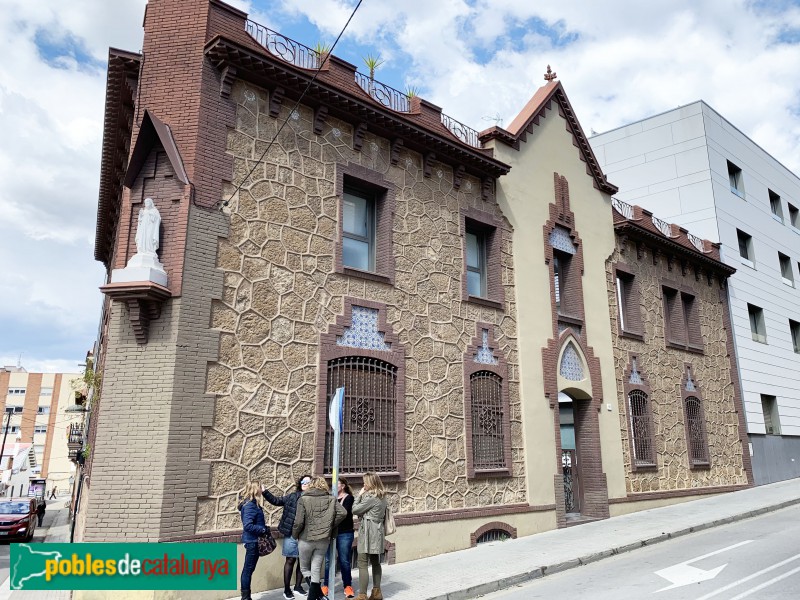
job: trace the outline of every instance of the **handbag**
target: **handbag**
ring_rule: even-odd
[[[272,536],[268,526],[266,533],[259,536],[257,541],[258,547],[258,556],[261,557],[266,556],[273,552],[276,548],[277,544],[275,540]]]
[[[390,507],[387,502],[384,518],[384,535],[388,536],[394,534],[397,530],[394,516]]]

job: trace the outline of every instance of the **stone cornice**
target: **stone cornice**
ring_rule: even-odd
[[[492,157],[492,150],[471,147],[454,136],[441,122],[441,111],[431,104],[420,99],[412,103],[412,113],[398,113],[386,108],[363,91],[355,81],[355,67],[331,56],[305,94],[303,102],[313,107],[325,104],[329,109],[329,115],[354,124],[367,123],[369,131],[390,139],[402,138],[404,147],[423,154],[435,153],[437,159],[456,168],[463,164],[467,172],[482,178],[487,176],[498,177],[507,173],[511,167]],[[257,52],[225,37],[216,36],[206,44],[205,55],[220,70],[233,66],[236,70],[236,77],[267,89],[282,88],[287,98],[298,99],[314,76],[314,72],[296,67],[266,52]]]

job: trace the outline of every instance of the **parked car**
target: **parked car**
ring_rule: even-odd
[[[37,523],[37,499],[27,497],[13,497],[11,498],[0,498],[0,540],[17,540],[30,541],[33,537]]]

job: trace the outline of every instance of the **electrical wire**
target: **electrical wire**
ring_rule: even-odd
[[[275,141],[287,124],[293,112],[300,106],[301,102],[316,79],[322,69],[323,63],[321,63],[314,73],[313,77],[308,83],[286,118],[267,146],[262,154],[241,182],[226,200],[222,202],[221,207],[227,207],[232,199],[239,191],[255,170],[261,163]],[[347,21],[328,52],[331,54],[364,0],[359,0]]]

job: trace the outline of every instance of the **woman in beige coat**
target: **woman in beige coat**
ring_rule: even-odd
[[[384,535],[384,520],[387,507],[384,488],[380,477],[374,473],[365,473],[363,480],[365,485],[355,498],[352,512],[359,517],[358,541],[359,593],[355,600],[367,600],[366,592],[369,580],[368,563],[372,562],[373,588],[368,600],[384,600],[380,589],[382,573],[380,562],[380,556],[384,550],[385,539]]]

